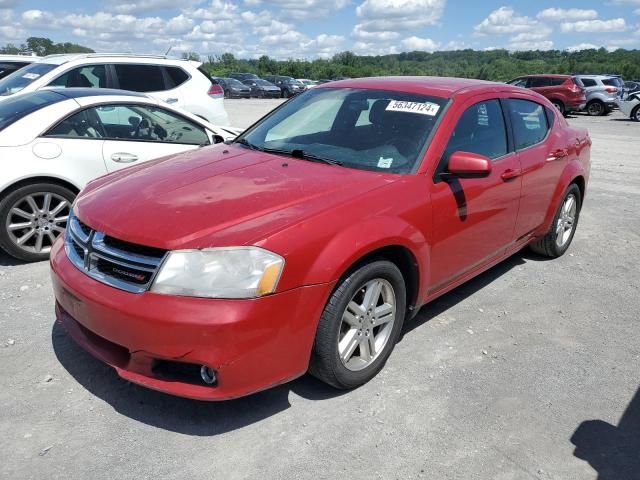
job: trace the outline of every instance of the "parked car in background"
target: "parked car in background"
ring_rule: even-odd
[[[222,87],[224,91],[224,96],[227,98],[251,98],[251,88],[245,85],[240,81],[233,78],[229,78],[213,77]]]
[[[585,108],[586,104],[586,97],[584,88],[579,85],[573,76],[569,75],[529,75],[516,78],[506,83],[511,85],[530,89],[537,92],[549,99],[560,112],[564,115],[568,114],[573,111],[579,111]]]
[[[118,90],[69,88],[65,89],[45,89],[15,95],[0,103],[0,155],[3,165],[0,171],[0,249],[19,259],[30,261],[46,258],[54,241],[64,229],[75,196],[87,182],[101,175],[138,163],[233,139],[239,131],[219,128],[190,113],[142,94]],[[125,201],[118,209],[126,209],[129,202]]]
[[[19,55],[0,55],[0,79],[1,79],[18,70],[30,64],[39,59],[40,58],[35,56]]]
[[[576,82],[584,88],[586,97],[586,104],[584,109],[590,116],[601,116],[610,113],[617,105],[616,100],[622,95],[623,87],[618,86],[617,78],[600,75],[575,75]]]
[[[281,98],[281,89],[275,85],[265,80],[257,78],[259,79],[247,79],[242,82],[251,89],[251,97],[268,98]]]
[[[334,80],[326,79],[319,79],[318,81],[317,79],[317,83],[320,85],[321,84],[328,83]]]
[[[624,115],[632,119],[640,122],[640,90],[630,94],[624,100],[620,99],[617,100],[617,103],[620,110]]]
[[[223,90],[220,85],[212,83],[207,72],[200,68],[202,63],[188,60],[170,59],[163,56],[96,54],[64,54],[47,56],[0,80],[0,100],[18,92],[29,92],[44,88],[60,87],[111,88],[146,93],[158,99],[182,108],[216,125],[228,125],[228,118],[223,101]]]
[[[76,201],[64,239],[55,243],[50,260],[57,318],[74,340],[129,381],[167,393],[205,400],[222,400],[249,394],[294,379],[308,371],[334,388],[354,388],[370,380],[383,368],[403,330],[403,323],[418,313],[420,307],[527,246],[551,258],[566,253],[576,229],[589,176],[591,143],[586,129],[570,126],[548,100],[532,91],[477,80],[442,78],[386,77],[336,82],[295,97],[254,125],[231,144],[151,163],[92,181]]]
[[[304,91],[305,89],[304,85],[297,81],[293,78],[288,76],[271,75],[263,77],[263,78],[268,81],[275,85],[281,89],[281,97],[288,98],[294,96]]]
[[[295,79],[299,82],[302,83],[305,87],[305,89],[309,89],[314,87],[318,85],[318,84],[316,81],[308,79]]]
[[[624,98],[625,98],[629,95],[640,91],[640,81],[634,81],[636,80],[632,81],[629,81],[625,82],[623,99]]]
[[[242,81],[249,79],[259,79],[260,77],[255,74],[251,73],[230,73],[228,77],[233,78],[237,80]]]

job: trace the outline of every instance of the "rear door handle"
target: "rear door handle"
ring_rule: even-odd
[[[518,177],[522,173],[520,169],[506,169],[501,175],[502,180],[504,181],[508,181]]]
[[[165,101],[165,102],[170,104],[178,102],[178,98],[167,98]]]
[[[111,155],[111,159],[116,162],[121,163],[132,163],[138,160],[138,156],[137,156],[133,154],[120,152],[121,153],[115,153]]]
[[[568,150],[566,149],[558,149],[550,153],[548,159],[551,160],[555,160],[563,158],[567,156],[568,156]]]

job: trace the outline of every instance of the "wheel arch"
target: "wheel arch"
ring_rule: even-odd
[[[554,216],[566,190],[571,184],[576,184],[580,190],[581,196],[581,204],[584,200],[586,189],[586,175],[580,162],[576,160],[568,164],[562,174],[554,192],[552,198],[545,216],[545,220],[537,233],[540,236],[545,234],[551,226]]]
[[[49,183],[61,186],[70,190],[76,195],[80,192],[81,188],[70,181],[63,178],[45,175],[40,176],[36,176],[23,178],[12,182],[4,186],[0,192],[0,198],[11,192],[24,186],[40,183]]]

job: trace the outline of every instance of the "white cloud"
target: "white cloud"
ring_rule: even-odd
[[[398,48],[394,45],[384,44],[382,45],[378,43],[372,42],[367,42],[359,41],[355,42],[352,48],[353,52],[360,55],[369,55],[373,56],[378,55],[384,55],[398,53]]]
[[[175,0],[139,0],[132,2],[129,0],[111,0],[109,3],[113,5],[112,10],[118,13],[126,13],[124,14],[155,11],[162,10],[171,10],[176,9],[176,4]],[[180,7],[183,8],[199,2],[201,0],[181,0]]]
[[[591,43],[581,43],[579,44],[567,47],[566,50],[570,52],[574,52],[583,50],[596,49],[600,48],[599,46]]]
[[[492,12],[479,24],[474,27],[474,31],[479,35],[500,34],[513,34],[533,31],[539,27],[539,22],[529,17],[516,14],[512,7],[503,6]]]
[[[328,16],[328,15],[344,8],[349,2],[349,0],[263,0],[262,4],[271,4],[280,10],[279,16],[297,19],[311,19]]]
[[[373,32],[385,32],[389,36],[388,32],[409,31],[435,24],[440,20],[443,14],[446,0],[365,0],[356,9],[357,15],[362,21],[354,27],[354,36],[365,39]]]
[[[591,33],[614,32],[622,32],[626,30],[627,26],[624,18],[615,18],[617,19],[603,20],[588,20],[573,22],[563,22],[560,26],[562,32],[567,33],[572,32]]]
[[[353,28],[352,35],[354,37],[363,40],[372,40],[376,41],[381,42],[392,40],[397,38],[401,35],[395,31],[377,31],[371,32],[365,29],[362,24],[358,24]]]
[[[544,40],[542,41],[532,41],[510,42],[508,46],[508,50],[548,50],[552,49],[554,44],[551,40]]]
[[[411,51],[427,51],[432,52],[436,50],[440,47],[440,44],[428,38],[420,38],[416,36],[412,36],[402,40],[402,46]]]
[[[568,9],[558,8],[548,8],[541,11],[536,15],[538,19],[549,21],[568,21],[589,20],[596,19],[598,15],[597,11],[593,9],[582,9],[572,8]]]

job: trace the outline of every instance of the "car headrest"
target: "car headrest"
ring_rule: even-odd
[[[369,114],[369,120],[372,124],[377,125],[383,123],[383,118],[386,117],[389,112],[384,111],[391,100],[379,99],[374,102],[370,109]]]

